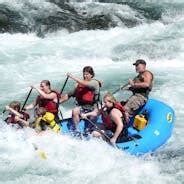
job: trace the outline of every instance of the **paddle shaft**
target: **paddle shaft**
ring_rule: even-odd
[[[127,82],[125,85],[121,86],[113,92],[112,93],[113,95],[119,91],[124,89],[122,88],[125,88],[128,84]]]
[[[34,143],[32,143],[33,146],[35,150],[38,150],[38,148],[36,144]]]
[[[21,109],[22,112],[28,100],[31,93],[33,89],[34,88],[31,88],[24,103]]]
[[[60,96],[62,94],[65,87],[69,78],[68,75],[67,77],[62,88],[60,92]],[[58,102],[58,110],[60,114],[62,119],[63,119],[63,115],[60,109],[59,108],[59,98],[57,104]]]
[[[27,102],[27,100],[28,100],[33,88],[31,88],[24,103],[21,109],[22,112]],[[2,113],[3,115],[6,111],[6,110],[5,108]]]
[[[62,94],[65,87],[69,78],[68,75],[67,77],[62,88],[60,92],[60,96]]]
[[[110,142],[111,138],[104,133],[97,125],[88,118],[85,118],[88,122],[92,124],[103,136]]]

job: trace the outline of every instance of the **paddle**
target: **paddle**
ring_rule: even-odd
[[[68,75],[67,77],[62,88],[60,92],[60,96],[62,94],[65,87],[69,78]]]
[[[69,78],[68,76],[67,76],[63,86],[62,87],[62,88],[59,94],[60,94],[61,97],[61,93],[62,94],[65,87]],[[61,110],[59,108],[59,100],[58,98],[58,102],[57,105],[58,103],[57,107],[58,105],[58,110],[60,114],[62,119],[63,119],[63,116]]]
[[[34,143],[32,143],[33,147],[34,147],[35,151],[37,151],[39,158],[43,160],[47,160],[47,158],[48,158],[46,153],[43,151],[39,150],[36,144]]]
[[[23,105],[20,111],[21,113],[23,111],[28,99],[29,99],[29,97],[33,89],[32,87],[29,92]],[[6,109],[4,109],[2,113],[2,116],[6,111]]]
[[[23,111],[26,104],[33,89],[34,88],[31,88],[26,98],[26,100],[25,100],[23,105],[20,111],[21,113]]]
[[[6,109],[4,109],[2,113],[2,117],[3,115],[6,111]]]
[[[3,118],[4,114],[6,111],[6,109],[4,109],[0,115],[0,118]]]
[[[107,139],[110,144],[113,144],[110,142],[111,138],[104,133],[95,123],[88,118],[86,117],[85,119],[95,127],[103,136]]]
[[[112,92],[113,95],[121,90],[128,90],[125,88],[129,86],[129,84],[127,83],[124,85],[119,87],[119,88]]]

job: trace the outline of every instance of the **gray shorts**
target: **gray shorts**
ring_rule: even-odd
[[[133,95],[128,98],[126,103],[124,107],[126,108],[130,116],[133,116],[135,112],[137,109],[145,104],[147,100],[148,99],[140,94],[136,94],[134,95]]]

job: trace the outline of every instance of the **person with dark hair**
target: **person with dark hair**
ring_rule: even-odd
[[[5,120],[6,123],[16,127],[17,128],[23,128],[25,126],[29,126],[29,122],[27,121],[29,118],[29,114],[25,112],[21,111],[23,112],[20,111],[21,103],[18,101],[12,101],[10,104],[5,107],[6,110],[10,112],[8,116]]]
[[[124,107],[126,108],[128,112],[130,117],[134,115],[135,111],[145,104],[148,99],[149,94],[152,89],[153,81],[154,76],[153,75],[150,71],[146,70],[146,63],[144,60],[140,59],[139,59],[133,64],[135,67],[136,71],[138,74],[133,80],[131,79],[128,80],[129,87],[128,90],[132,91],[133,95],[128,98],[126,102]]]
[[[53,113],[55,117],[55,121],[58,123],[59,123],[58,110],[58,102],[60,95],[59,93],[51,89],[51,86],[50,81],[46,80],[42,80],[40,84],[40,88],[34,85],[30,86],[33,88],[37,90],[40,95],[38,96],[37,97],[35,101],[31,104],[24,108],[27,110],[31,109],[35,107],[43,107],[45,108],[47,112],[49,112]]]
[[[98,111],[97,106],[97,102],[98,104],[100,90],[101,84],[101,82],[93,78],[95,75],[93,68],[91,66],[87,66],[83,68],[83,79],[81,79],[69,73],[67,73],[67,76],[77,82],[77,83],[72,91],[68,92],[68,93],[61,97],[60,101],[61,103],[67,101],[70,97],[74,97],[76,101],[77,105],[72,111],[72,115],[74,124],[74,128],[77,129],[79,121],[80,121],[80,114],[84,112]]]

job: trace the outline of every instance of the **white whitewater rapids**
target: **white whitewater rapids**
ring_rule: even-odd
[[[36,184],[40,183],[51,184],[70,183],[74,184],[111,183],[117,184],[124,183],[134,184],[139,183],[152,183],[163,184],[174,183],[179,184],[184,182],[184,168],[183,164],[184,144],[182,137],[184,133],[184,118],[183,93],[184,85],[183,81],[184,65],[184,14],[176,15],[172,11],[164,13],[161,21],[154,21],[151,23],[144,23],[133,28],[119,27],[106,30],[100,30],[82,31],[74,33],[68,33],[65,29],[51,34],[47,34],[45,38],[39,38],[34,33],[30,34],[12,34],[4,33],[0,34],[0,72],[1,76],[0,83],[0,110],[2,111],[5,105],[14,100],[19,100],[24,101],[31,84],[37,84],[44,79],[50,79],[53,89],[61,89],[66,77],[66,71],[82,78],[82,68],[87,65],[91,65],[94,69],[96,74],[95,78],[102,80],[104,83],[102,90],[102,95],[108,91],[113,91],[126,82],[135,75],[135,69],[132,63],[137,59],[142,58],[146,60],[148,69],[154,73],[155,77],[154,87],[150,95],[150,97],[163,101],[172,106],[176,113],[176,118],[174,131],[172,136],[168,143],[154,154],[136,158],[113,148],[99,140],[93,139],[87,142],[76,140],[66,136],[60,136],[50,133],[40,136],[27,136],[33,134],[31,129],[16,131],[5,125],[1,115],[0,122],[0,183],[7,184],[32,183]],[[47,153],[48,158],[45,160],[39,159],[31,143],[35,142],[39,149]],[[70,110],[74,105],[72,99],[69,103],[63,104],[62,109],[65,116],[70,116]],[[131,94],[122,92],[116,95],[118,99],[124,99]],[[72,88],[75,83],[69,80],[64,91],[64,93]],[[29,104],[36,96],[37,94],[35,90],[29,100]],[[182,1],[180,6],[184,6]]]

